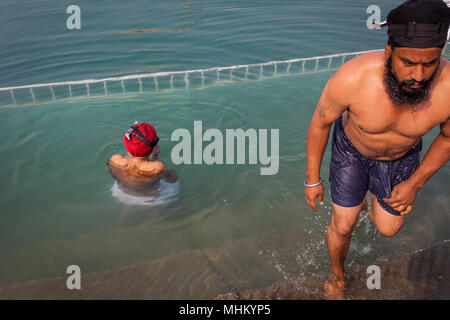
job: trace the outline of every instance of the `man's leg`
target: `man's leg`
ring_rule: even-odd
[[[351,234],[358,221],[358,217],[364,202],[354,207],[343,207],[333,203],[333,212],[331,222],[327,230],[327,242],[332,270],[333,273],[339,275],[344,274],[343,264],[347,254],[351,238]]]
[[[330,282],[326,283],[325,288],[328,298],[339,299],[343,298],[344,280],[344,262],[348,252],[351,239],[351,235],[357,223],[359,214],[366,201],[362,201],[361,204],[354,207],[343,207],[333,203],[333,212],[331,222],[327,230],[327,242],[333,276]]]
[[[369,217],[376,227],[380,233],[387,237],[392,237],[396,235],[402,227],[404,219],[404,216],[398,216],[391,214],[381,207],[375,195],[371,194],[372,208],[372,212],[369,213]]]

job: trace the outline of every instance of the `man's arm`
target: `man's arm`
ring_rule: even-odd
[[[418,189],[422,188],[431,176],[433,175],[450,160],[450,116],[446,122],[440,125],[440,132],[431,145],[426,154],[423,161],[414,173],[410,178],[413,183],[418,187]]]
[[[358,62],[351,60],[342,66],[337,73],[332,76],[325,87],[312,118],[309,128],[307,138],[307,157],[306,180],[306,184],[313,184],[319,182],[320,178],[320,170],[323,156],[328,140],[330,130],[333,123],[350,105],[350,97],[358,82],[357,73]],[[305,187],[305,197],[308,205],[316,212],[316,197],[322,205],[323,203],[323,192],[324,194],[323,184],[315,187]]]
[[[435,139],[428,150],[422,162],[409,179],[395,186],[392,191],[392,197],[388,199],[382,199],[393,208],[398,211],[403,215],[410,213],[412,211],[414,200],[419,189],[423,187],[428,180],[433,175],[450,160],[450,116],[446,122],[440,125],[441,132]]]
[[[165,170],[163,177],[164,180],[169,183],[173,183],[177,181],[178,179],[177,175],[174,170],[168,169],[170,170]]]
[[[327,144],[330,130],[333,123],[348,107],[350,103],[350,97],[355,81],[352,60],[339,69],[337,73],[332,76],[325,87],[312,118],[308,131],[307,142],[307,168],[306,173],[307,179],[307,183],[311,184],[319,181],[320,170],[323,154]]]
[[[165,171],[165,167],[163,163],[161,161],[157,160],[158,161],[152,161],[144,162],[139,165],[138,170],[140,175],[148,177],[152,177],[157,176],[161,174]]]

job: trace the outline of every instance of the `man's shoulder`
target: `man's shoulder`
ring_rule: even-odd
[[[129,161],[128,160],[127,158],[120,154],[115,154],[110,158],[109,163],[110,166],[119,167],[125,167],[127,166]]]
[[[345,63],[343,65],[340,69],[344,70],[349,76],[362,75],[368,71],[373,70],[385,64],[384,51],[374,51],[376,52],[371,52],[360,55],[355,57],[351,59]]]
[[[435,86],[434,85],[433,93],[432,97],[433,101],[437,101],[439,106],[443,106],[445,108],[450,112],[448,109],[450,107],[449,102],[448,96],[448,92],[450,92],[450,63],[444,58],[441,59],[441,64],[444,64],[440,72],[439,78]]]
[[[441,58],[441,63],[445,64],[444,65],[442,69],[441,76],[441,78],[442,84],[448,88],[450,87],[450,63],[447,59],[443,58]]]
[[[358,93],[360,93],[362,88],[368,88],[367,83],[373,84],[374,82],[379,80],[380,76],[381,68],[384,64],[383,56],[384,56],[382,52],[370,52],[356,57],[344,63],[334,75],[330,79],[327,85],[327,95],[334,97],[334,100],[338,100],[347,105],[351,104],[351,97]]]
[[[376,51],[363,54],[353,58],[343,64],[339,69],[334,76],[336,78],[343,82],[347,85],[361,85],[364,79],[371,76],[379,74],[380,67],[384,66],[385,59],[384,58],[384,51]]]
[[[158,175],[164,171],[165,167],[164,165],[161,161],[157,160],[158,161],[143,161],[138,164],[137,167],[141,174],[148,176]]]

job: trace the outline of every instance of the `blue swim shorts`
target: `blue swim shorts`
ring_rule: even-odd
[[[393,215],[400,216],[400,212],[395,210],[381,199],[391,197],[391,192],[394,186],[406,180],[412,175],[419,165],[420,161],[422,146],[422,138],[419,143],[400,158],[392,161],[381,161],[369,159],[363,156],[353,145],[346,135],[342,126],[342,115],[334,124],[332,143],[332,153],[331,157],[329,181],[330,181],[332,202],[340,206],[347,207],[353,207],[359,205],[363,200],[368,190],[377,197],[377,199],[382,208]]]

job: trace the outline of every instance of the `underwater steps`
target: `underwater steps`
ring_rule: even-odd
[[[444,300],[450,299],[450,241],[445,241],[411,254],[401,254],[381,263],[377,263],[381,270],[381,289],[368,289],[366,283],[368,276],[365,268],[350,274],[345,292],[345,299],[352,300]],[[323,291],[324,279],[318,278],[310,278],[305,280],[293,281],[280,281],[266,288],[245,291],[240,293],[241,298],[247,300],[272,300],[311,299],[324,299]],[[234,300],[235,296],[231,293],[216,297],[220,300]]]
[[[268,250],[264,250],[265,240],[251,238],[230,241],[225,247],[214,249],[204,249],[184,250],[156,260],[88,274],[81,276],[81,290],[67,290],[66,285],[66,277],[30,281],[0,286],[0,299],[160,299],[213,299],[234,300],[239,298],[244,300],[267,299],[273,300],[280,299],[324,299],[323,287],[324,278],[312,277],[301,280],[287,280],[274,266],[273,254]],[[375,262],[381,269],[381,290],[369,290],[366,286],[367,274],[365,268],[350,274],[346,295],[346,299],[450,299],[450,241],[445,241],[411,254],[401,254],[379,263]],[[263,288],[257,289],[257,285]]]
[[[66,285],[66,277],[29,281],[7,285],[0,287],[0,299],[209,299],[231,291],[235,288],[253,288],[255,283],[263,283],[269,285],[280,278],[275,270],[264,255],[260,255],[256,249],[259,245],[256,240],[235,240],[224,248],[185,250],[152,261],[81,275],[81,290],[67,290]],[[257,271],[248,266],[259,266]],[[218,265],[227,267],[219,270]]]

